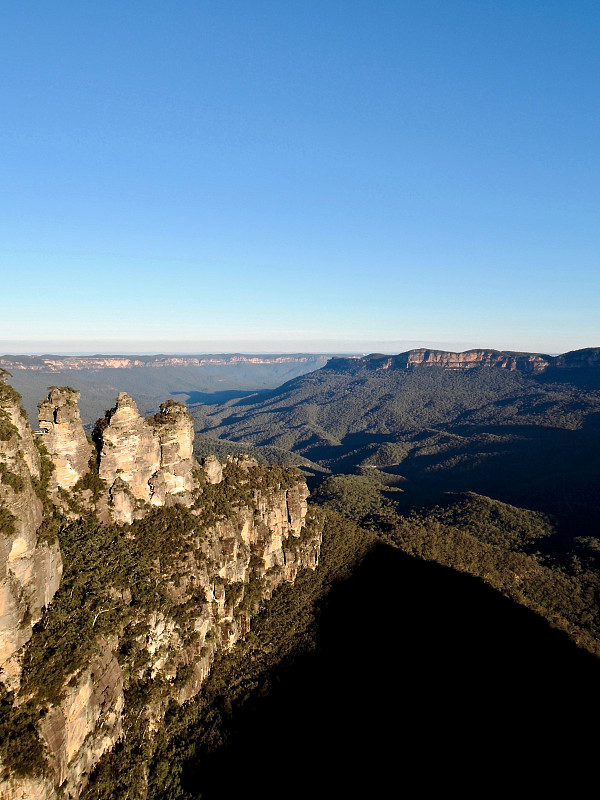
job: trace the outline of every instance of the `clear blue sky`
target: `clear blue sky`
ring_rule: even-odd
[[[398,350],[422,344],[460,349],[475,345],[553,352],[600,344],[600,3],[571,0],[368,2],[361,0],[212,1],[28,2],[3,3],[0,96],[0,263],[2,294],[0,352],[270,350]]]

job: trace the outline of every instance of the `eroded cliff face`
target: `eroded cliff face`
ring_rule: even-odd
[[[478,349],[457,353],[435,350],[417,349],[395,357],[395,365],[408,368],[419,366],[436,366],[448,369],[470,369],[478,367],[495,367],[511,371],[534,372],[540,372],[546,369],[551,361],[549,357],[536,354],[504,352],[489,350]]]
[[[191,495],[194,485],[193,434],[193,421],[183,405],[172,401],[162,404],[159,413],[149,420],[141,416],[133,399],[125,393],[119,393],[116,405],[96,428],[96,439],[99,452],[99,476],[108,488],[108,512],[114,521],[127,524],[147,513],[147,506],[160,506],[171,503],[191,504]]]
[[[20,407],[18,395],[0,380],[0,680],[13,688],[18,687],[21,669],[17,653],[31,637],[33,625],[41,618],[42,609],[48,605],[58,588],[62,571],[62,561],[57,542],[42,540],[39,535],[43,517],[43,506],[34,486],[34,481],[39,485],[41,477],[41,459],[34,442],[32,431]]]
[[[100,488],[92,501],[91,490],[79,488],[69,494],[57,477],[53,486],[64,491],[52,494],[59,510],[66,567],[62,586],[51,603],[61,578],[62,563],[59,549],[36,540],[44,511],[31,482],[44,471],[32,433],[16,405],[11,406],[10,419],[20,416],[0,443],[3,464],[22,479],[24,488],[16,492],[4,479],[0,485],[0,505],[10,511],[14,533],[0,537],[0,564],[6,564],[8,595],[4,642],[8,661],[23,667],[21,687],[14,699],[20,712],[37,718],[37,732],[29,746],[37,746],[46,764],[31,774],[18,775],[8,762],[0,766],[0,795],[10,800],[78,798],[101,757],[133,731],[143,730],[149,753],[169,702],[184,703],[198,693],[218,652],[230,648],[250,630],[252,617],[280,583],[294,580],[299,569],[317,567],[322,532],[314,521],[307,524],[307,486],[299,473],[281,468],[267,468],[244,456],[222,463],[210,456],[201,467],[192,457],[192,425],[184,406],[168,401],[150,421],[141,418],[131,398],[122,393],[98,430]],[[73,481],[72,469],[79,474],[90,445],[78,435],[73,436],[75,455],[69,454],[62,425],[78,430],[75,395],[53,389],[39,410],[47,425],[54,463],[64,468],[62,480]],[[43,605],[49,607],[32,639],[31,622],[40,617]],[[105,513],[104,524],[94,517],[94,510]]]
[[[49,490],[54,492],[58,489],[71,490],[79,480],[89,472],[89,461],[92,455],[93,447],[88,441],[84,432],[78,408],[79,392],[67,387],[61,388],[53,387],[46,398],[39,405],[39,426],[41,433],[40,438],[51,456],[55,469],[50,480]]]
[[[421,348],[390,356],[374,354],[359,358],[333,358],[326,367],[338,371],[352,371],[364,367],[370,370],[409,369],[424,367],[435,367],[454,370],[465,370],[485,367],[532,373],[544,372],[550,365],[563,366],[562,362],[553,357],[539,354],[510,352],[482,349],[475,349],[459,353]]]
[[[235,364],[268,364],[305,363],[314,361],[322,363],[326,360],[326,356],[304,355],[259,355],[255,356],[236,354],[214,354],[216,355],[180,356],[104,356],[12,356],[4,355],[0,357],[0,368],[11,370],[26,370],[46,372],[54,372],[70,370],[85,370],[144,368],[215,366]]]

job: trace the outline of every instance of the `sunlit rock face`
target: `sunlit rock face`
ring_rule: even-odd
[[[122,732],[122,712],[124,704],[123,685],[123,672],[115,656],[115,651],[118,641],[114,639],[105,641],[88,667],[65,687],[62,701],[51,709],[41,722],[40,733],[45,745],[56,786],[60,786],[68,797],[77,797],[82,784],[82,779],[98,761],[104,752],[114,746]]]
[[[17,656],[20,649],[31,637],[32,627],[40,618],[44,607],[48,605],[58,588],[62,571],[62,561],[58,544],[39,540],[38,534],[43,518],[42,503],[34,488],[33,481],[40,479],[40,456],[34,442],[33,433],[20,406],[18,395],[0,380],[0,680],[12,688],[18,686],[22,667]]]
[[[549,357],[536,354],[504,352],[490,350],[478,349],[457,353],[435,350],[417,349],[395,357],[391,361],[396,366],[403,366],[409,368],[417,366],[436,366],[448,369],[470,369],[480,367],[494,367],[514,371],[531,372],[536,373],[545,370],[551,361]]]
[[[41,439],[51,457],[55,467],[50,486],[51,491],[58,487],[69,491],[89,470],[89,461],[94,448],[88,441],[83,429],[78,407],[79,392],[67,387],[60,388],[54,387],[49,392],[48,397],[39,404],[39,425],[41,433]]]
[[[223,473],[222,466],[218,459],[213,455],[207,455],[202,462],[202,468],[206,475],[209,483],[214,484],[220,483],[223,479]]]
[[[332,358],[327,365],[327,369],[339,372],[355,372],[364,368],[374,371],[385,370],[408,370],[424,367],[434,367],[451,370],[467,370],[479,368],[493,368],[526,373],[542,373],[550,366],[565,366],[561,360],[574,354],[567,354],[559,359],[543,354],[477,349],[458,353],[454,352],[421,348],[394,355],[373,354],[358,358]],[[600,362],[600,356],[588,353],[579,357],[585,351],[577,351],[577,365],[594,361]]]
[[[160,469],[164,491],[163,503],[169,496],[180,495],[181,502],[187,502],[194,485],[193,468],[196,462],[193,456],[193,443],[194,437],[193,420],[183,404],[172,400],[161,404],[159,413],[151,420],[158,435],[160,446]]]
[[[121,523],[128,523],[147,512],[148,507],[176,503],[191,505],[194,481],[193,472],[196,463],[192,454],[194,433],[192,420],[183,404],[169,401],[161,405],[159,413],[147,420],[141,416],[133,399],[125,393],[119,393],[116,405],[97,428],[97,442],[99,449],[99,477],[107,484],[109,495],[109,509],[112,520]]]
[[[127,486],[134,498],[149,503],[152,495],[150,480],[160,466],[160,445],[158,437],[153,429],[139,413],[136,404],[128,394],[123,392],[118,395],[115,407],[107,413],[104,426],[101,432],[99,460],[99,475],[110,489],[119,477]]]

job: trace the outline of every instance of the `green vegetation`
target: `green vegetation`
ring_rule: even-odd
[[[25,481],[21,476],[8,469],[4,463],[0,463],[0,482],[10,487],[15,493],[19,493],[23,491],[25,487]]]
[[[120,663],[131,665],[126,687],[125,736],[95,770],[84,798],[136,797],[144,785],[149,764],[149,800],[191,800],[185,781],[186,765],[201,763],[203,755],[226,746],[244,709],[271,691],[276,676],[317,647],[319,619],[335,587],[350,578],[379,541],[409,563],[430,562],[470,576],[535,613],[595,655],[600,656],[600,539],[597,535],[600,506],[600,393],[567,382],[553,383],[521,374],[487,369],[458,372],[430,369],[374,372],[348,364],[344,369],[329,368],[289,382],[268,395],[232,399],[220,406],[198,408],[195,413],[202,432],[195,441],[195,455],[239,455],[250,448],[260,464],[227,462],[222,484],[210,485],[201,471],[194,509],[160,508],[132,526],[101,526],[91,517],[72,522],[53,515],[66,567],[61,587],[26,649],[23,691],[33,699],[21,707],[22,721],[14,724],[25,731],[35,703],[57,703],[67,677],[86,667],[106,637],[118,634]],[[209,559],[211,528],[244,504],[256,509],[256,492],[268,495],[291,487],[299,473],[280,466],[267,471],[261,464],[282,456],[283,447],[295,451],[284,458],[314,470],[309,526],[325,527],[320,564],[316,572],[301,571],[294,585],[282,585],[264,610],[263,559],[253,556],[251,582],[226,584],[218,575],[219,563]],[[192,584],[184,597],[177,594],[184,565],[206,569],[215,585],[225,586],[225,601],[240,614],[254,614],[251,632],[230,651],[219,655],[197,699],[180,707],[170,703],[163,728],[151,737],[141,709],[161,705],[193,675],[193,664],[182,663],[172,681],[151,679],[144,641],[149,613],[158,611],[176,626],[185,646],[196,642],[191,613],[206,601],[201,590]],[[393,620],[382,636],[399,636],[412,611],[385,605],[376,612]],[[76,487],[99,496],[105,489],[94,468]],[[371,649],[369,624],[356,634],[357,662]],[[49,473],[47,463],[37,490],[46,501]],[[219,632],[206,642],[200,656],[210,655]],[[289,549],[302,547],[302,540],[292,540]],[[10,514],[0,524],[11,526]]]
[[[254,446],[217,438],[206,434],[196,434],[194,441],[194,456],[200,461],[208,455],[214,455],[221,461],[225,461],[228,456],[234,456],[248,455],[255,458],[260,465],[302,466],[322,472],[322,468],[302,456],[280,448],[265,446]]]
[[[15,425],[11,422],[10,417],[4,409],[0,407],[0,441],[9,441],[14,436],[19,437],[18,430]]]
[[[43,748],[36,730],[37,714],[30,704],[14,705],[12,693],[7,691],[3,684],[0,684],[0,762],[3,766],[0,770],[0,781],[11,773],[16,776],[39,775],[45,771],[46,763]]]
[[[57,703],[66,678],[89,663],[100,642],[113,633],[126,632],[124,640],[135,638],[138,621],[152,611],[158,611],[175,619],[187,635],[186,608],[173,599],[172,586],[178,584],[183,563],[190,558],[201,564],[207,563],[203,545],[210,526],[218,519],[231,513],[233,505],[248,504],[254,508],[254,489],[258,487],[266,491],[293,484],[297,479],[296,474],[285,469],[271,471],[261,467],[252,467],[247,471],[233,462],[224,468],[225,481],[217,485],[205,484],[197,501],[200,516],[178,506],[153,509],[145,518],[127,526],[102,526],[93,516],[70,522],[57,517],[59,540],[64,563],[64,571],[59,591],[39,624],[26,650],[24,662],[24,688],[42,703]],[[193,604],[204,603],[199,595],[187,599]]]
[[[320,488],[317,499],[376,533],[378,537],[410,555],[478,577],[507,596],[533,610],[567,633],[580,645],[600,656],[600,575],[592,557],[598,555],[594,537],[575,542],[576,548],[565,553],[556,546],[559,536],[555,522],[546,515],[513,506],[472,493],[462,495],[446,494],[443,503],[402,514],[393,500],[397,496],[373,476],[364,476],[340,475],[327,478]]]
[[[92,502],[97,503],[101,497],[106,493],[107,489],[106,483],[99,477],[99,469],[97,453],[94,451],[89,461],[89,470],[84,476],[79,479],[73,488],[73,495],[77,495],[82,492],[87,491],[91,491]]]
[[[456,371],[434,368],[372,370],[360,362],[345,360],[291,381],[269,394],[230,401],[221,405],[192,408],[200,443],[203,437],[234,440],[238,447],[275,447],[288,449],[318,465],[314,471],[354,474],[379,473],[390,488],[402,489],[403,510],[439,503],[444,492],[475,492],[516,506],[553,515],[561,532],[554,543],[567,551],[576,537],[595,536],[600,508],[600,392],[577,380],[578,372],[566,370],[554,383],[546,377],[489,368]]]
[[[10,537],[15,534],[15,516],[5,508],[0,505],[0,532],[3,536]]]
[[[530,512],[523,512],[523,526],[491,526],[488,530],[477,516],[464,521],[465,527],[452,523],[453,511],[440,513],[436,510],[427,514],[400,518],[392,523],[386,519],[384,538],[407,553],[480,578],[496,589],[544,617],[555,626],[567,632],[576,643],[600,657],[600,577],[597,572],[585,571],[570,572],[562,565],[546,561],[538,554],[528,554],[518,551],[519,543],[533,532],[533,536],[545,536],[540,530],[541,525],[531,525]],[[520,509],[511,509],[511,517],[517,519]],[[459,516],[465,514],[461,508]]]

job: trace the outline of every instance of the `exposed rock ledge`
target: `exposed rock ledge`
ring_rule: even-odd
[[[484,367],[538,374],[552,368],[557,370],[592,369],[600,369],[600,348],[590,348],[574,351],[558,356],[486,349],[475,349],[459,353],[421,348],[394,355],[371,354],[360,358],[332,358],[327,364],[326,369],[344,372],[354,372],[363,368],[370,370],[411,369],[426,367],[435,367],[454,370],[466,370]]]

